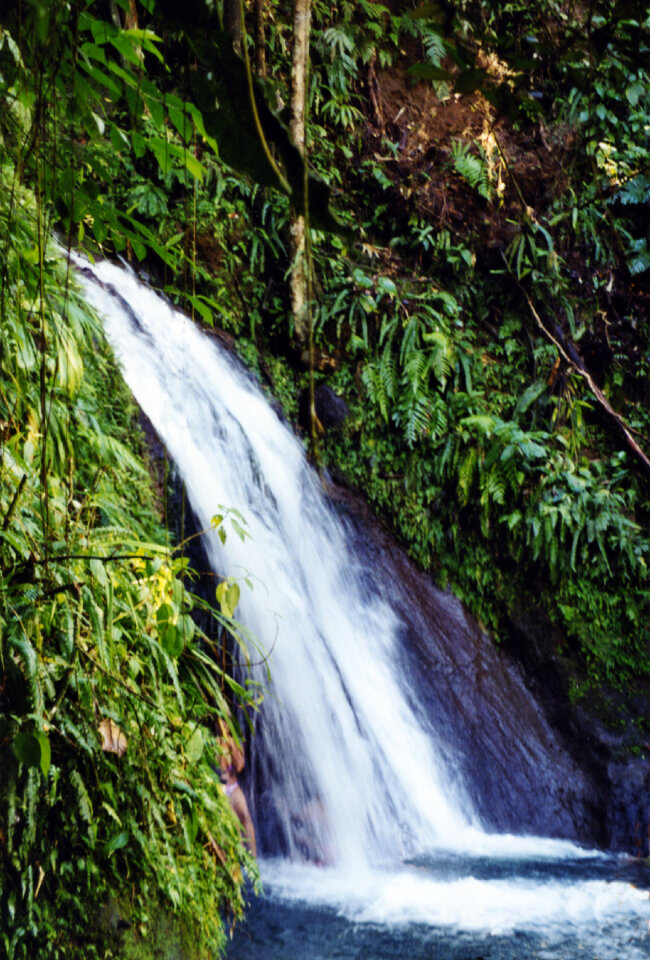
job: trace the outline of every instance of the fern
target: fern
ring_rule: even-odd
[[[413,397],[404,397],[393,416],[394,422],[402,427],[407,444],[411,447],[418,440],[429,433],[431,416],[430,411],[431,407],[430,398],[427,393],[419,392]]]
[[[493,192],[492,185],[490,181],[486,164],[483,159],[475,156],[470,152],[471,148],[457,139],[452,145],[452,160],[454,168],[461,177],[486,200],[490,200]]]
[[[645,175],[639,174],[626,182],[615,196],[616,200],[625,205],[637,205],[649,203],[650,198],[650,181]]]
[[[488,472],[483,472],[480,477],[481,503],[486,504],[494,502],[504,506],[506,498],[506,484],[500,464],[497,461]]]
[[[413,315],[408,318],[404,331],[400,348],[400,362],[404,365],[410,354],[420,347],[422,321],[418,315]]]
[[[322,38],[329,49],[332,57],[336,56],[341,57],[352,54],[355,48],[354,40],[349,30],[342,26],[330,27],[323,31]]]
[[[21,839],[21,844],[24,849],[28,849],[35,843],[37,832],[37,812],[36,812],[40,782],[40,772],[33,768],[30,768],[27,774],[27,782],[24,796],[22,813],[24,820],[23,835]]]
[[[379,373],[385,396],[392,401],[396,398],[398,384],[395,359],[392,353],[390,341],[383,352],[380,360]]]
[[[409,354],[403,367],[402,386],[407,392],[417,395],[423,388],[428,370],[429,362],[429,358],[426,352],[422,350],[416,350]]]
[[[518,493],[524,478],[524,474],[518,469],[514,456],[509,456],[504,458],[503,453],[500,458],[500,467],[504,482],[510,490],[513,495]]]
[[[370,401],[379,408],[381,415],[386,423],[388,420],[388,404],[383,381],[380,373],[372,362],[367,362],[363,368],[361,375],[362,381],[367,390]]]
[[[445,400],[441,394],[437,393],[433,395],[430,410],[431,417],[429,430],[432,438],[436,439],[442,437],[448,432],[449,426],[449,416],[447,404]]]
[[[462,506],[466,506],[468,502],[478,463],[478,455],[476,447],[471,447],[467,452],[460,465],[458,471],[457,492],[459,500]]]
[[[77,800],[77,811],[82,820],[89,824],[93,823],[93,809],[91,800],[79,770],[75,768],[71,771],[69,776],[70,782],[74,788]]]
[[[440,330],[424,334],[424,340],[431,345],[429,365],[440,384],[442,389],[445,388],[447,380],[453,372],[455,360],[455,349],[452,341],[449,336]]]

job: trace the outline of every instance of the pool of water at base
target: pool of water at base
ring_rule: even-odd
[[[402,870],[360,878],[357,884],[350,876],[337,878],[336,872],[275,863],[262,863],[263,896],[250,895],[246,919],[236,927],[226,953],[227,960],[468,960],[647,960],[650,956],[650,864],[606,856],[559,862],[525,862],[446,856],[405,864]]]

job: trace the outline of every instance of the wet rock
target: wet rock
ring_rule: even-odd
[[[346,402],[328,385],[324,383],[316,383],[314,390],[314,401],[317,418],[324,429],[328,431],[340,429],[349,415],[349,408]],[[300,393],[299,404],[299,422],[304,431],[309,431],[309,390],[305,389]]]
[[[648,855],[648,818],[650,814],[650,767],[645,759],[629,760],[620,737],[613,737],[591,712],[570,703],[566,669],[558,654],[553,629],[542,611],[520,612],[509,648],[497,647],[453,595],[437,588],[428,575],[420,571],[354,492],[332,484],[328,492],[352,531],[352,538],[368,570],[368,590],[376,583],[391,583],[391,602],[403,620],[401,667],[417,712],[425,716],[436,733],[445,762],[456,771],[458,793],[466,795],[489,830],[551,836],[634,853],[634,830],[644,838],[644,855]]]
[[[607,814],[607,829],[610,845],[613,849],[622,850],[641,857],[650,857],[650,761],[647,754],[624,762],[613,762],[608,765],[608,775],[611,791]]]

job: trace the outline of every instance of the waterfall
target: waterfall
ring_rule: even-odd
[[[265,749],[262,754],[264,791],[255,805],[260,820],[272,810],[290,856],[356,862],[396,860],[433,847],[459,845],[478,821],[448,764],[410,708],[397,663],[399,621],[388,603],[366,588],[367,571],[361,569],[341,526],[325,501],[317,474],[308,465],[302,445],[269,404],[262,391],[239,362],[155,294],[117,266],[105,262],[91,268],[98,282],[85,278],[87,296],[105,319],[105,328],[132,391],[180,470],[191,505],[202,528],[209,529],[212,516],[234,508],[244,516],[250,536],[243,542],[232,532],[222,545],[215,529],[206,535],[206,548],[215,572],[240,577],[241,597],[237,615],[256,639],[258,649],[270,664],[271,682],[262,708]]]
[[[261,709],[262,722],[247,751],[256,771],[249,799],[257,826],[263,826],[262,874],[277,896],[332,905],[353,922],[416,923],[498,933],[531,927],[544,940],[588,935],[601,957],[615,917],[620,919],[611,956],[635,958],[650,915],[648,893],[626,882],[609,882],[598,855],[565,841],[489,832],[473,803],[466,770],[453,746],[421,710],[407,678],[402,640],[405,598],[422,584],[397,585],[360,561],[354,541],[328,503],[299,442],[240,363],[128,272],[107,262],[91,266],[75,257],[88,301],[98,309],[128,385],[165,444],[184,480],[189,501],[201,527],[212,568],[218,574],[239,577],[241,595],[237,616],[257,642],[251,658],[267,660],[272,674]],[[523,741],[506,732],[513,765],[552,765],[558,758],[558,747]],[[210,518],[234,509],[244,516],[249,536],[243,541],[231,531],[222,545]],[[570,785],[564,780],[555,794],[532,787],[532,808],[552,804]],[[506,704],[515,730],[521,719],[519,700]],[[489,670],[477,654],[477,688]],[[530,728],[543,740],[543,725],[535,714]],[[502,704],[496,704],[496,723],[503,737]],[[479,743],[475,758],[484,752],[489,736]],[[549,958],[570,955],[552,948]],[[471,701],[475,690],[461,688]]]

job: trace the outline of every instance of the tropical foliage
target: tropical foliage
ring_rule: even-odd
[[[242,638],[233,620],[237,587],[229,582],[216,611],[192,593],[192,574],[182,544],[175,549],[159,522],[132,406],[103,338],[101,325],[80,297],[60,243],[82,242],[89,232],[96,244],[141,255],[146,245],[171,268],[179,262],[178,240],[162,246],[137,214],[160,215],[173,185],[201,175],[200,163],[167,130],[168,119],[201,125],[200,114],[163,95],[142,69],[146,54],[161,63],[157,36],[147,29],[125,30],[94,15],[92,4],[24,3],[1,30],[0,255],[2,263],[0,432],[0,953],[8,958],[126,956],[165,918],[172,918],[173,937],[198,956],[213,956],[224,946],[226,917],[240,917],[244,902],[244,869],[257,876],[214,770],[219,747],[212,733],[218,719],[233,726],[233,702],[253,710],[259,697],[254,687],[244,689],[221,669],[223,634]],[[159,180],[147,195],[132,163],[151,163]],[[213,626],[199,630],[192,615],[198,607]]]
[[[309,378],[327,377],[351,407],[344,430],[321,438],[320,465],[335,466],[370,499],[419,562],[457,592],[500,640],[523,609],[544,609],[582,690],[603,684],[623,688],[650,675],[648,489],[650,337],[647,324],[650,85],[647,10],[629,0],[596,0],[588,8],[549,0],[532,3],[313,2],[307,141],[310,177],[286,133],[284,105],[289,102],[291,30],[288,4],[264,2],[266,77],[252,77],[252,40],[240,59],[218,25],[222,3],[166,1],[20,0],[0,22],[1,461],[0,512],[0,745],[3,776],[0,792],[0,936],[8,956],[128,955],[106,932],[123,922],[144,938],[159,907],[173,914],[197,950],[214,951],[223,943],[223,910],[242,912],[242,862],[253,870],[213,780],[210,723],[237,697],[251,710],[260,695],[220,673],[212,649],[219,629],[234,631],[235,594],[226,578],[213,630],[200,631],[184,551],[170,547],[145,488],[140,439],[97,323],[80,300],[53,237],[96,256],[122,254],[200,321],[232,330],[239,350],[294,418]],[[288,291],[290,203],[303,210],[307,197],[312,229],[312,356],[294,342]]]

